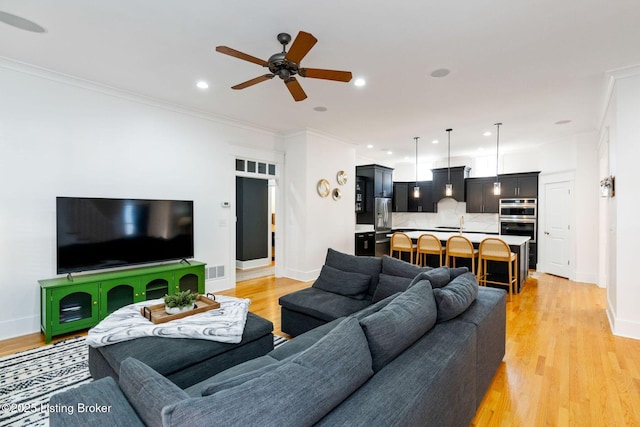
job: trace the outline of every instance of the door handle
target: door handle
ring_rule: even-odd
[[[550,233],[545,231],[544,233],[545,235],[549,235]]]

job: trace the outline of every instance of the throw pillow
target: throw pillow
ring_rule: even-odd
[[[457,277],[447,285],[441,288],[437,288],[433,290],[434,295],[437,306],[437,322],[443,322],[449,320],[463,313],[473,302],[476,298],[478,293],[478,283],[474,273],[468,272]]]
[[[144,363],[136,359],[129,357],[122,362],[120,368],[119,383],[120,387],[126,396],[128,400],[145,424],[151,426],[162,426],[162,408],[167,405],[182,401],[189,398],[189,395],[172,382]]]
[[[313,425],[362,385],[372,376],[371,357],[366,338],[356,318],[348,317],[310,348],[291,358],[271,371],[235,387],[220,391],[210,396],[189,399],[165,407],[162,412],[165,425],[179,426],[232,425],[255,425],[259,419],[263,425],[275,426],[286,425]]]
[[[384,299],[396,293],[405,291],[411,283],[411,279],[404,277],[394,276],[381,273],[379,277],[379,282],[373,296],[372,302],[375,303]]]
[[[431,282],[432,288],[439,288],[444,286],[450,282],[450,271],[449,267],[443,266],[428,271],[422,272],[415,276],[411,282],[410,287],[419,282],[423,280],[427,280]]]
[[[378,283],[378,275],[380,274],[382,266],[382,262],[380,258],[364,256],[356,256],[342,253],[333,249],[329,248],[326,255],[325,265],[344,271],[358,273],[367,275],[371,277],[371,283],[368,292],[369,295],[373,295],[373,292]]]
[[[449,268],[450,280],[452,280],[457,277],[469,271],[468,267],[462,266],[464,267]]]
[[[361,320],[360,322],[367,338],[373,362],[373,371],[377,372],[432,328],[436,321],[437,311],[432,289],[430,284],[427,280],[423,280],[396,297],[392,301],[379,311]]]
[[[382,258],[382,273],[389,275],[403,277],[411,279],[420,273],[426,271],[431,270],[431,267],[422,267],[385,255]]]
[[[318,278],[311,287],[338,294],[356,299],[363,299],[369,287],[371,281],[371,277],[367,275],[358,273],[344,271],[325,265],[324,265]]]

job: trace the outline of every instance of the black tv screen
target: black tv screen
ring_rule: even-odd
[[[57,270],[59,274],[140,264],[190,258],[194,257],[193,216],[193,201],[128,199],[56,197],[57,247]]]

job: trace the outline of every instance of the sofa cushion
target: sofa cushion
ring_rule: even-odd
[[[410,287],[419,282],[423,280],[428,280],[431,284],[433,289],[442,287],[450,282],[450,271],[449,267],[443,266],[426,271],[420,273],[413,278],[411,282]]]
[[[295,311],[326,321],[331,321],[340,317],[344,317],[356,312],[371,304],[370,300],[358,300],[333,293],[310,287],[292,293],[284,296],[279,299],[279,304],[283,307]]]
[[[399,295],[379,311],[360,320],[362,326],[367,338],[373,361],[373,368],[375,372],[379,370],[432,328],[436,321],[437,311],[432,288],[428,280],[423,280]]]
[[[120,386],[123,392],[142,420],[146,425],[157,426],[162,425],[162,417],[161,413],[164,406],[184,400],[189,398],[189,395],[169,380],[139,360],[130,357],[121,362],[120,375]]]
[[[412,279],[421,272],[431,270],[431,267],[422,267],[385,255],[382,258],[382,273],[387,275],[396,276]]]
[[[167,425],[178,426],[233,425],[255,425],[258,420],[262,426],[313,425],[356,390],[372,376],[371,357],[364,333],[355,318],[347,318],[309,349],[293,357],[269,372],[235,387],[220,391],[210,396],[185,400],[165,407],[163,411],[163,422]]]
[[[279,361],[269,356],[264,356],[256,363],[255,359],[236,366],[222,372],[216,376],[212,377],[201,389],[201,395],[206,396],[211,395],[219,391],[231,388],[263,375],[277,368],[281,364],[285,361]]]
[[[444,287],[434,289],[433,292],[437,306],[437,321],[441,322],[452,319],[465,311],[473,302],[476,298],[478,293],[478,283],[474,274],[469,271],[457,277]]]
[[[339,270],[328,265],[324,265],[319,276],[312,286],[318,289],[357,299],[363,299],[368,289],[371,282],[371,276],[363,274]]]
[[[330,248],[329,247],[325,261],[325,265],[344,271],[358,273],[367,275],[371,277],[371,282],[367,294],[372,296],[378,283],[378,277],[382,268],[382,262],[380,258],[363,256],[356,256],[343,253]]]
[[[372,299],[373,304],[374,303],[378,302],[396,293],[405,291],[411,283],[411,279],[406,277],[396,276],[381,273],[379,277],[379,282]]]

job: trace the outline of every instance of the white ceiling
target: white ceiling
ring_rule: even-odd
[[[640,63],[640,0],[548,0],[526,1],[501,0],[433,1],[329,0],[313,2],[270,1],[170,0],[0,0],[0,10],[34,21],[48,31],[40,34],[23,31],[0,22],[0,56],[180,105],[284,133],[309,127],[357,144],[358,154],[382,162],[415,155],[414,136],[420,136],[421,156],[446,157],[446,128],[452,127],[452,156],[471,154],[480,147],[495,149],[495,135],[482,137],[484,130],[494,131],[494,122],[502,122],[500,146],[507,149],[559,140],[576,133],[598,129],[605,89],[605,72]],[[275,35],[286,31],[294,37],[300,29],[312,33],[319,41],[301,63],[306,67],[348,70],[368,81],[365,87],[325,80],[298,78],[309,98],[296,104],[278,77],[237,92],[229,87],[267,72],[260,66],[215,52],[215,45],[225,45],[265,60],[281,49]],[[430,78],[431,71],[446,67],[452,72],[445,78]],[[206,92],[194,87],[197,80],[208,80],[210,87]],[[572,120],[568,125],[553,124],[561,120]],[[327,107],[325,112],[314,111],[314,107]],[[393,149],[392,157],[381,149]],[[445,142],[432,146],[431,139]]]

